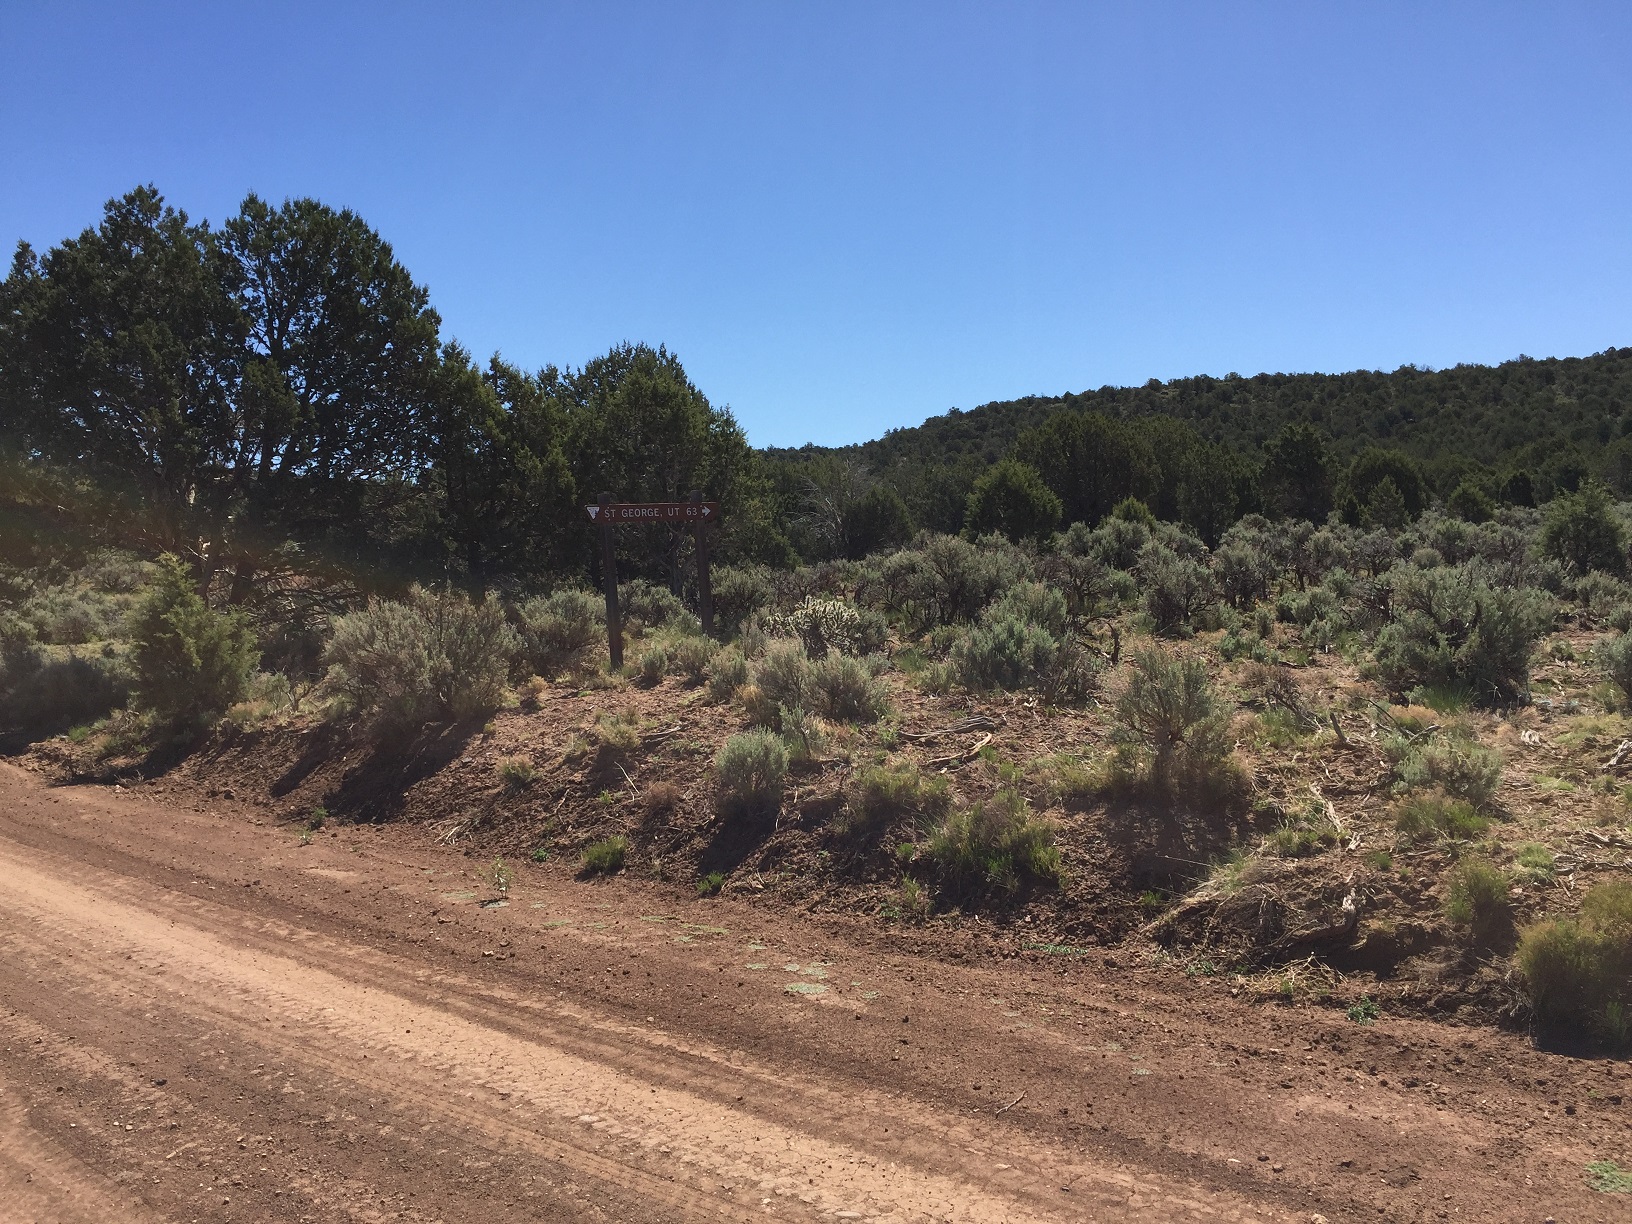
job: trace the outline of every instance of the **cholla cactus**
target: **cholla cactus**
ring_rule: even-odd
[[[842,601],[811,596],[789,611],[770,615],[763,622],[765,630],[774,636],[798,637],[811,657],[821,658],[834,649],[847,656],[865,654],[866,645],[861,617],[856,607]]]

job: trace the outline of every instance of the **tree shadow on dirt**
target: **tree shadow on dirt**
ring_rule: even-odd
[[[465,723],[429,727],[406,740],[377,742],[368,746],[362,759],[347,768],[338,783],[324,794],[322,801],[330,816],[355,823],[382,823],[403,814],[408,790],[441,771],[461,755],[469,741],[480,732],[482,721],[472,720]]]
[[[728,875],[765,847],[776,831],[777,824],[774,815],[720,815],[716,821],[711,836],[698,854],[697,867],[699,874],[706,875],[716,872]]]

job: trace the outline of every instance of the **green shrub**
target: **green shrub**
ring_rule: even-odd
[[[66,658],[55,657],[35,644],[33,628],[0,612],[0,729],[21,731],[31,736],[45,736],[104,718],[128,700],[131,685],[128,670],[117,656],[82,657],[71,651]]]
[[[750,615],[768,606],[774,597],[774,589],[769,570],[759,566],[722,567],[713,571],[711,579],[711,592],[717,631],[725,635],[737,634]]]
[[[653,647],[642,654],[639,663],[639,669],[642,682],[653,687],[660,682],[667,673],[669,662],[668,654],[661,647]]]
[[[999,533],[1011,541],[1048,539],[1058,527],[1062,513],[1062,503],[1034,467],[1011,458],[1000,460],[977,479],[968,497],[965,512],[966,532],[971,536]]]
[[[1595,886],[1584,896],[1580,916],[1552,918],[1531,925],[1521,933],[1516,959],[1540,1027],[1595,1035],[1613,1048],[1629,1044],[1627,1017],[1632,1008],[1632,881],[1613,881]]]
[[[601,645],[605,638],[605,607],[603,598],[584,590],[564,589],[543,598],[528,599],[517,609],[521,637],[529,664],[542,675],[562,669],[582,667],[591,651]]]
[[[1407,795],[1395,807],[1396,830],[1407,840],[1415,841],[1441,837],[1458,840],[1469,840],[1480,836],[1488,830],[1491,821],[1476,812],[1469,802],[1438,792]]]
[[[615,835],[592,843],[586,847],[581,856],[581,863],[584,873],[590,875],[603,875],[616,873],[624,867],[629,847],[628,837],[622,835]]]
[[[1493,587],[1479,568],[1473,565],[1424,569],[1413,565],[1397,567],[1388,578],[1395,619],[1379,632],[1374,649],[1380,678],[1397,694],[1419,685],[1465,687],[1481,705],[1499,705],[1515,701],[1528,692],[1531,657],[1535,643],[1552,624],[1554,610],[1551,598],[1538,589]]]
[[[716,701],[727,701],[748,681],[749,675],[748,663],[742,652],[734,647],[726,647],[715,653],[708,664],[707,675],[709,694]]]
[[[1539,547],[1544,554],[1582,573],[1595,569],[1618,575],[1626,571],[1626,545],[1625,532],[1616,516],[1607,490],[1596,481],[1586,481],[1576,492],[1558,495],[1547,507],[1539,536]]]
[[[1594,659],[1601,673],[1620,690],[1624,700],[1632,701],[1632,635],[1623,632],[1615,636],[1601,639],[1595,644]]]
[[[870,766],[857,774],[848,791],[846,815],[840,825],[840,832],[850,837],[871,837],[909,817],[923,824],[944,820],[950,809],[951,793],[946,779],[938,774],[926,778],[910,761]]]
[[[1029,802],[1016,790],[1001,790],[991,801],[949,812],[931,835],[925,853],[949,888],[965,895],[989,889],[1011,891],[1024,881],[1056,882],[1062,870],[1052,823],[1031,813]]]
[[[1475,858],[1461,860],[1451,871],[1448,883],[1445,907],[1446,916],[1454,924],[1471,928],[1476,939],[1486,939],[1506,920],[1510,911],[1509,890],[1510,882],[1505,872],[1487,860]]]
[[[708,674],[716,648],[714,643],[703,637],[685,637],[676,642],[669,652],[670,662],[692,684],[701,683]]]
[[[407,729],[435,720],[462,721],[490,714],[503,703],[511,659],[520,646],[495,598],[474,603],[457,591],[434,592],[415,587],[403,602],[377,601],[338,620],[325,656],[329,665],[328,686],[380,729]]]
[[[1294,858],[1312,855],[1339,843],[1339,832],[1328,815],[1323,804],[1311,802],[1300,815],[1283,821],[1268,837],[1267,844],[1272,853],[1283,858]]]
[[[1435,788],[1480,808],[1487,807],[1494,798],[1501,780],[1503,761],[1501,754],[1474,741],[1446,735],[1436,735],[1418,741],[1411,746],[1398,767],[1399,776],[1405,787],[1412,790]]]
[[[135,696],[139,705],[170,726],[202,723],[219,715],[243,697],[258,654],[253,631],[239,614],[212,611],[199,594],[191,574],[179,559],[166,553],[158,562],[154,582],[132,612],[130,631]]]
[[[767,730],[760,729],[734,735],[727,739],[715,759],[720,807],[727,815],[748,816],[765,816],[775,813],[780,806],[788,765],[787,751],[780,737]]]
[[[1526,843],[1518,848],[1514,856],[1517,865],[1539,881],[1551,880],[1555,872],[1556,860],[1554,854],[1545,846],[1538,843]]]
[[[793,709],[811,708],[816,706],[813,668],[802,646],[792,641],[773,641],[766,649],[763,657],[754,669],[753,682],[772,704]]]
[[[827,717],[844,722],[873,722],[887,713],[890,707],[887,691],[883,683],[875,678],[864,663],[850,656],[830,655],[815,663],[811,675],[811,685],[817,707]]]
[[[726,878],[723,872],[714,871],[698,879],[696,886],[697,894],[701,897],[710,897],[718,895],[722,891]]]

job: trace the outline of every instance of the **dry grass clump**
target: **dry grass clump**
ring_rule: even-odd
[[[672,814],[679,806],[683,796],[680,786],[671,781],[664,780],[650,783],[644,790],[642,796],[642,806],[648,818],[656,818]]]
[[[951,807],[951,792],[946,779],[938,775],[924,776],[912,762],[900,762],[871,766],[861,771],[849,788],[847,807],[837,826],[837,831],[849,838],[873,837],[907,818],[927,824],[944,820]]]
[[[1023,882],[1057,882],[1061,872],[1061,860],[1055,844],[1055,825],[1031,812],[1029,802],[1017,790],[1005,789],[989,801],[949,812],[932,834],[924,852],[950,890],[965,895],[989,890],[1014,891]]]
[[[495,765],[495,772],[508,791],[518,791],[526,788],[535,780],[538,771],[531,759],[523,755],[512,755],[499,758]]]

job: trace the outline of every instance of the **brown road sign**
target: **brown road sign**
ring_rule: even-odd
[[[610,522],[615,525],[647,523],[687,523],[692,524],[716,521],[720,514],[718,502],[680,502],[615,503],[604,506],[588,504],[585,508],[591,520],[598,524]]]

